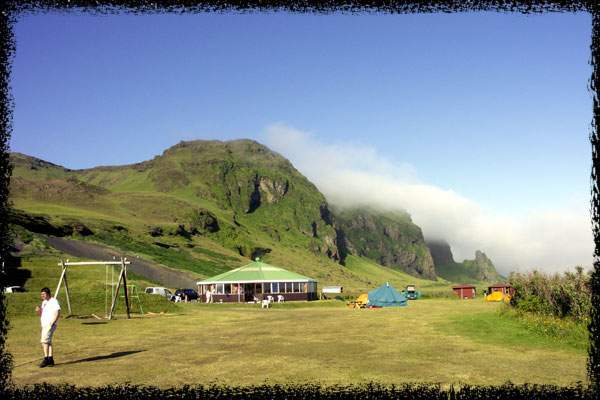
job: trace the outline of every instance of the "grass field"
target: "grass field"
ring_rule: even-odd
[[[137,299],[132,299],[132,320],[124,319],[124,305],[121,299],[116,310],[118,318],[111,321],[88,318],[93,313],[103,318],[107,308],[106,283],[115,281],[105,267],[74,267],[69,270],[69,282],[74,318],[64,318],[68,315],[64,288],[58,297],[64,311],[54,340],[57,366],[40,370],[41,355],[39,318],[32,310],[40,303],[39,288],[49,286],[54,292],[60,275],[57,263],[64,255],[54,253],[44,256],[23,257],[19,268],[10,274],[31,292],[6,295],[10,325],[6,346],[14,358],[13,381],[18,387],[42,382],[92,386],[125,383],[169,387],[187,384],[210,384],[243,385],[285,383],[358,384],[373,381],[385,384],[412,382],[462,383],[476,385],[500,385],[507,382],[567,385],[586,380],[587,338],[584,327],[568,327],[566,336],[558,337],[548,334],[546,325],[514,318],[511,313],[503,310],[503,304],[452,298],[425,298],[410,302],[408,307],[381,309],[349,309],[343,301],[322,301],[275,304],[273,308],[264,311],[259,305],[235,304],[174,304],[161,297],[141,293],[140,298],[145,314],[141,316]],[[128,281],[141,291],[154,283],[132,274]],[[348,264],[349,269],[369,268],[365,273],[377,279],[377,269],[357,262]],[[444,282],[423,284],[423,291],[449,290]],[[396,284],[404,283],[402,273],[398,273]]]
[[[7,342],[8,349],[14,357],[13,382],[19,386],[45,382],[54,384],[65,383],[81,386],[96,386],[125,383],[169,387],[187,384],[212,384],[241,385],[287,383],[357,384],[372,381],[387,384],[414,382],[465,383],[479,385],[499,385],[507,382],[569,385],[586,379],[587,344],[575,345],[532,333],[524,324],[497,311],[504,305],[473,300],[426,299],[409,302],[409,307],[378,309],[348,309],[344,302],[330,301],[276,305],[270,309],[262,309],[256,305],[223,305],[185,304],[174,312],[107,321],[91,319],[61,318],[54,340],[56,367],[40,369],[39,320],[34,314],[13,316]]]

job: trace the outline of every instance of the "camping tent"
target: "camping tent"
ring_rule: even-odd
[[[499,291],[498,291],[489,295],[485,298],[482,300],[485,302],[489,302],[493,301],[495,302],[502,301],[510,301],[510,295],[506,295]]]
[[[368,300],[368,295],[367,293],[363,293],[356,299],[357,303],[362,303],[366,304]]]
[[[406,306],[408,305],[407,298],[406,294],[399,292],[387,283],[386,284],[368,293],[368,306],[383,307],[391,307]]]

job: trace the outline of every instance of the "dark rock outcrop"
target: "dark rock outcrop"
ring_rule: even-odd
[[[491,260],[484,253],[477,249],[475,256],[475,260],[473,262],[473,267],[475,271],[477,279],[482,281],[489,282],[493,282],[497,281],[499,277],[495,268]]]
[[[219,226],[217,218],[214,214],[209,211],[205,209],[195,209],[188,215],[189,225],[190,225],[189,229],[192,234],[214,233],[219,231]]]
[[[456,262],[453,257],[450,246],[447,242],[440,240],[428,240],[427,245],[431,252],[434,262],[437,274],[443,278],[452,281],[477,282],[481,281],[488,282],[495,282],[501,280],[491,260],[480,250],[476,251],[474,260],[465,260],[461,263]]]
[[[339,230],[343,232],[344,244],[343,248],[350,253],[362,257],[367,257],[384,266],[399,269],[414,276],[433,280],[437,280],[433,259],[425,243],[421,229],[412,223],[409,216],[405,214],[400,214],[379,212],[371,209],[362,208],[336,212],[336,219],[339,224]]]
[[[448,265],[455,263],[451,249],[449,244],[443,241],[431,241],[427,240],[426,243],[430,250],[435,266]]]
[[[89,236],[95,234],[89,228],[82,223],[77,221],[72,224],[73,233],[74,233],[81,236]]]

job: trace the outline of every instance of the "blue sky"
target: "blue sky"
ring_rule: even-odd
[[[591,31],[591,17],[583,13],[530,15],[491,13],[408,15],[302,15],[282,14],[220,14],[133,16],[102,16],[50,14],[25,17],[15,25],[17,50],[12,69],[12,86],[15,103],[11,149],[73,169],[126,164],[148,160],[181,140],[252,138],[283,154],[335,204],[350,205],[365,203],[408,210],[427,236],[448,239],[458,260],[473,258],[476,249],[484,250],[502,271],[533,268],[563,270],[579,264],[591,265],[593,248],[589,212],[590,190],[592,97],[588,90]]]

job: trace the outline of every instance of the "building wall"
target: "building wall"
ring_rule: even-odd
[[[457,295],[461,298],[470,298],[471,299],[475,298],[476,294],[476,289],[474,288],[457,288],[453,289]],[[461,296],[461,289],[462,291],[462,297]]]
[[[283,293],[284,301],[302,301],[317,300],[317,293]],[[221,301],[224,303],[239,302],[244,302],[244,296],[240,295],[241,301],[238,300],[238,296],[233,294],[228,295],[224,294],[212,294],[212,303],[220,303]],[[275,302],[279,301],[278,300],[278,294],[256,294],[255,297],[260,301],[266,299],[269,295],[273,296]],[[201,296],[204,302],[206,301],[206,296]]]
[[[488,290],[490,294],[496,292],[501,292],[506,295],[507,294],[513,295],[514,289],[511,287],[488,287]]]

